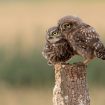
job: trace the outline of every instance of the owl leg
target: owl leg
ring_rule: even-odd
[[[92,60],[89,58],[86,59],[82,62],[86,65]]]
[[[84,57],[85,59],[83,63],[86,65],[95,57],[94,54],[93,50],[91,48],[91,52],[90,50],[88,50],[84,53]]]
[[[92,60],[96,57],[93,55],[91,56],[87,58],[86,57],[83,63],[86,65]]]

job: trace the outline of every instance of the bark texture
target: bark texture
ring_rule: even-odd
[[[73,65],[67,64],[62,64],[64,65],[58,64],[56,64],[55,67],[55,86],[53,92],[53,105],[90,105],[90,101],[88,89],[86,78],[86,67],[85,65],[81,63],[76,63],[78,64],[71,64]]]

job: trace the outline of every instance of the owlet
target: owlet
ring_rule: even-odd
[[[66,39],[77,53],[79,55],[83,56],[85,58],[84,63],[87,64],[88,64],[89,61],[96,57],[100,58],[104,60],[105,60],[105,48],[99,37],[99,35],[95,30],[94,28],[87,24],[82,21],[79,17],[71,16],[66,16],[62,18],[58,21],[58,26],[60,30],[60,32],[64,35]]]
[[[67,41],[63,35],[62,36],[58,28],[59,27],[54,26],[56,27],[52,27],[48,29],[46,39],[46,44],[42,53],[45,58],[47,59],[49,64],[53,64],[53,65],[57,63],[64,63],[70,59],[74,54],[73,48],[71,46],[68,41]]]

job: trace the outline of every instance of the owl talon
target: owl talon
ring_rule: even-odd
[[[88,65],[88,64],[90,61],[90,59],[86,59],[83,63],[86,65]]]

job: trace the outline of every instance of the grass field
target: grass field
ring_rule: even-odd
[[[8,88],[0,87],[0,105],[53,105],[52,102],[52,88],[42,88],[44,89],[40,88],[39,89],[29,88]],[[105,88],[101,88],[100,86],[100,88],[96,87],[97,88],[90,88],[91,104],[92,105],[105,105]]]

